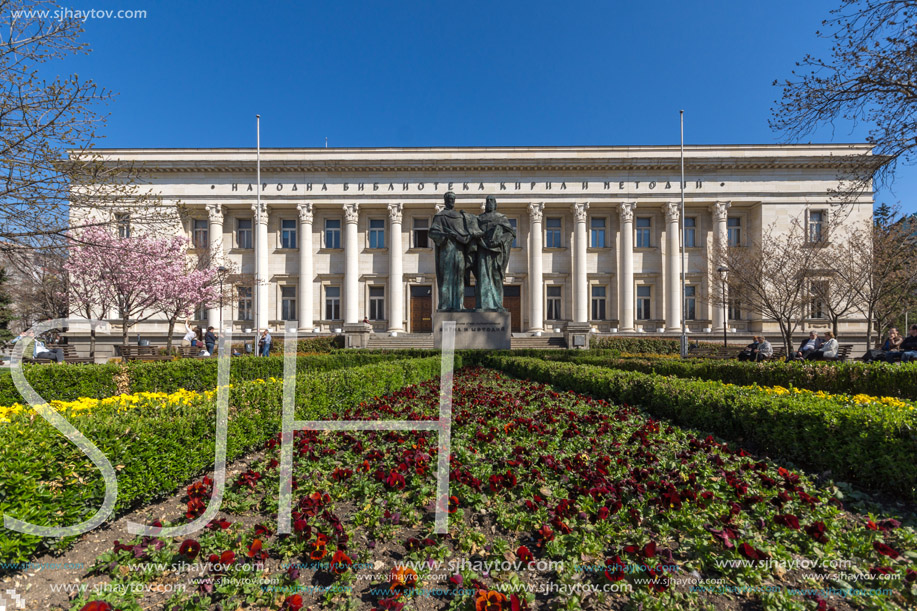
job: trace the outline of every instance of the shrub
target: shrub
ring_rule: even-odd
[[[703,360],[627,359],[583,355],[572,358],[572,362],[601,366],[630,371],[718,381],[740,385],[752,385],[793,387],[836,394],[861,394],[897,397],[917,401],[917,363],[840,363],[809,361],[787,363],[780,361],[754,363],[729,360]]]
[[[528,358],[491,357],[488,364],[517,377],[531,379],[618,402],[641,406],[655,416],[668,418],[679,424],[713,432],[725,438],[755,445],[761,452],[820,471],[830,471],[834,478],[892,494],[911,500],[917,498],[917,432],[917,410],[874,404],[864,407],[846,397],[798,397],[793,395],[771,396],[759,390],[726,385],[715,381],[701,381],[567,363],[554,363]]]
[[[118,497],[116,514],[176,491],[183,484],[213,467],[215,436],[215,400],[200,396],[185,402],[161,401],[159,406],[118,412],[115,407],[72,416],[69,420],[107,456],[118,472]],[[78,523],[94,513],[104,499],[104,484],[97,469],[71,442],[39,417],[30,422],[30,413],[15,416],[10,424],[0,426],[0,485],[0,509],[5,514],[34,523],[67,525]],[[302,372],[296,378],[296,419],[326,419],[336,410],[436,376],[440,369],[440,359],[431,358],[390,362],[328,372]],[[233,460],[280,434],[282,383],[254,381],[235,385],[230,392],[230,415],[227,438],[227,460]],[[9,562],[23,562],[47,546],[67,544],[7,530],[0,525],[0,557]]]
[[[81,397],[102,398],[117,394],[117,385],[115,378],[121,368],[117,364],[97,365],[74,365],[70,364],[54,365],[35,365],[27,364],[22,366],[24,375],[36,392],[46,399],[74,400]],[[24,401],[13,382],[11,373],[7,370],[0,373],[0,405],[7,405]]]

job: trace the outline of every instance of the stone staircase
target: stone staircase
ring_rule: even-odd
[[[374,350],[426,349],[434,349],[433,334],[400,334],[394,338],[385,333],[371,334],[368,341],[367,349]]]
[[[536,337],[532,336],[518,337],[512,337],[511,344],[512,349],[566,349],[565,337],[559,335],[557,336],[546,336]]]
[[[394,338],[385,333],[378,333],[370,336],[368,342],[367,349],[374,350],[426,349],[434,349],[432,334],[400,334]],[[531,336],[513,337],[511,341],[511,349],[566,349],[564,336],[552,335],[537,337]]]

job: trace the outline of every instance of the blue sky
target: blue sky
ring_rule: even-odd
[[[66,4],[71,9],[144,9],[148,17],[138,20],[88,19],[84,38],[93,48],[91,55],[66,61],[66,67],[117,92],[101,147],[229,147],[254,145],[254,114],[262,114],[262,146],[325,146],[372,146],[677,144],[679,110],[686,110],[686,144],[773,143],[783,140],[767,126],[770,110],[780,92],[772,81],[786,77],[806,52],[826,54],[827,45],[814,34],[837,1],[822,0],[601,2],[378,0],[355,2],[345,0],[240,2],[126,0],[122,2],[79,1]],[[916,212],[917,167],[900,167],[892,188],[880,191],[877,199]],[[812,142],[862,142],[866,129],[841,125],[812,134]]]

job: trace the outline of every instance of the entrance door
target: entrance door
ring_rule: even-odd
[[[521,289],[520,285],[504,285],[504,293],[503,306],[511,315],[511,332],[521,332],[522,321],[521,310]]]
[[[411,285],[410,290],[411,333],[432,333],[433,329],[432,324],[432,285]]]

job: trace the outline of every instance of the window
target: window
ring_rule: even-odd
[[[281,219],[281,227],[280,244],[282,249],[297,249],[297,221],[294,219]],[[286,320],[294,320],[292,319],[283,319]]]
[[[341,249],[341,219],[325,219],[325,242],[324,247],[328,249]]]
[[[511,248],[518,248],[518,220],[515,218],[508,218],[509,222],[513,229],[514,233],[514,237],[513,242]]]
[[[590,243],[592,248],[604,248],[606,245],[605,234],[606,236],[606,219],[593,217],[591,220],[591,239]]]
[[[252,287],[237,287],[238,302],[237,315],[237,319],[241,321],[253,321],[252,308]]]
[[[240,249],[252,249],[252,219],[237,219],[236,232],[236,246]]]
[[[114,215],[119,238],[125,239],[131,237],[130,224],[130,213],[118,213]]]
[[[741,219],[737,217],[728,217],[727,222],[727,240],[728,246],[741,246]]]
[[[820,280],[811,282],[810,287],[810,308],[809,317],[815,319],[822,319],[826,317],[824,302],[829,286],[827,281]]]
[[[413,218],[413,248],[429,248],[429,240],[428,236],[429,228],[429,219],[425,218]]]
[[[325,289],[325,316],[326,320],[341,320],[341,290],[340,286],[327,286]]]
[[[369,288],[369,314],[368,318],[371,320],[385,320],[385,292],[384,287],[378,286]]]
[[[208,229],[208,221],[205,219],[194,219],[192,229],[192,240],[194,248],[203,249],[208,247],[209,232]]]
[[[385,248],[385,223],[384,219],[369,219],[369,249],[381,249]]]
[[[547,296],[547,314],[546,318],[549,320],[561,320],[561,307],[562,287],[558,286],[546,286]]]
[[[685,217],[684,222],[684,248],[696,248],[696,237],[697,219],[694,217]]]
[[[651,248],[651,230],[652,222],[650,217],[637,217],[635,226],[636,236],[636,248]]]
[[[638,320],[649,320],[651,317],[651,286],[645,285],[637,286],[637,293],[636,316]]]
[[[207,308],[199,304],[195,309],[194,316],[193,320],[198,321],[207,321]]]
[[[684,302],[684,314],[685,320],[696,320],[696,286],[686,285],[684,288],[685,293],[684,294],[685,301]]]
[[[547,218],[545,223],[546,227],[546,233],[545,248],[562,248],[561,236],[562,218]]]
[[[824,211],[810,211],[809,214],[808,232],[809,242],[814,243],[821,243],[824,239],[824,223],[825,215]]]
[[[738,300],[729,300],[728,302],[727,315],[729,320],[742,320],[741,302]]]
[[[297,320],[297,311],[296,286],[281,286],[281,320],[288,321],[292,321]]]
[[[591,292],[592,320],[605,320],[606,316],[606,286],[593,286]]]

